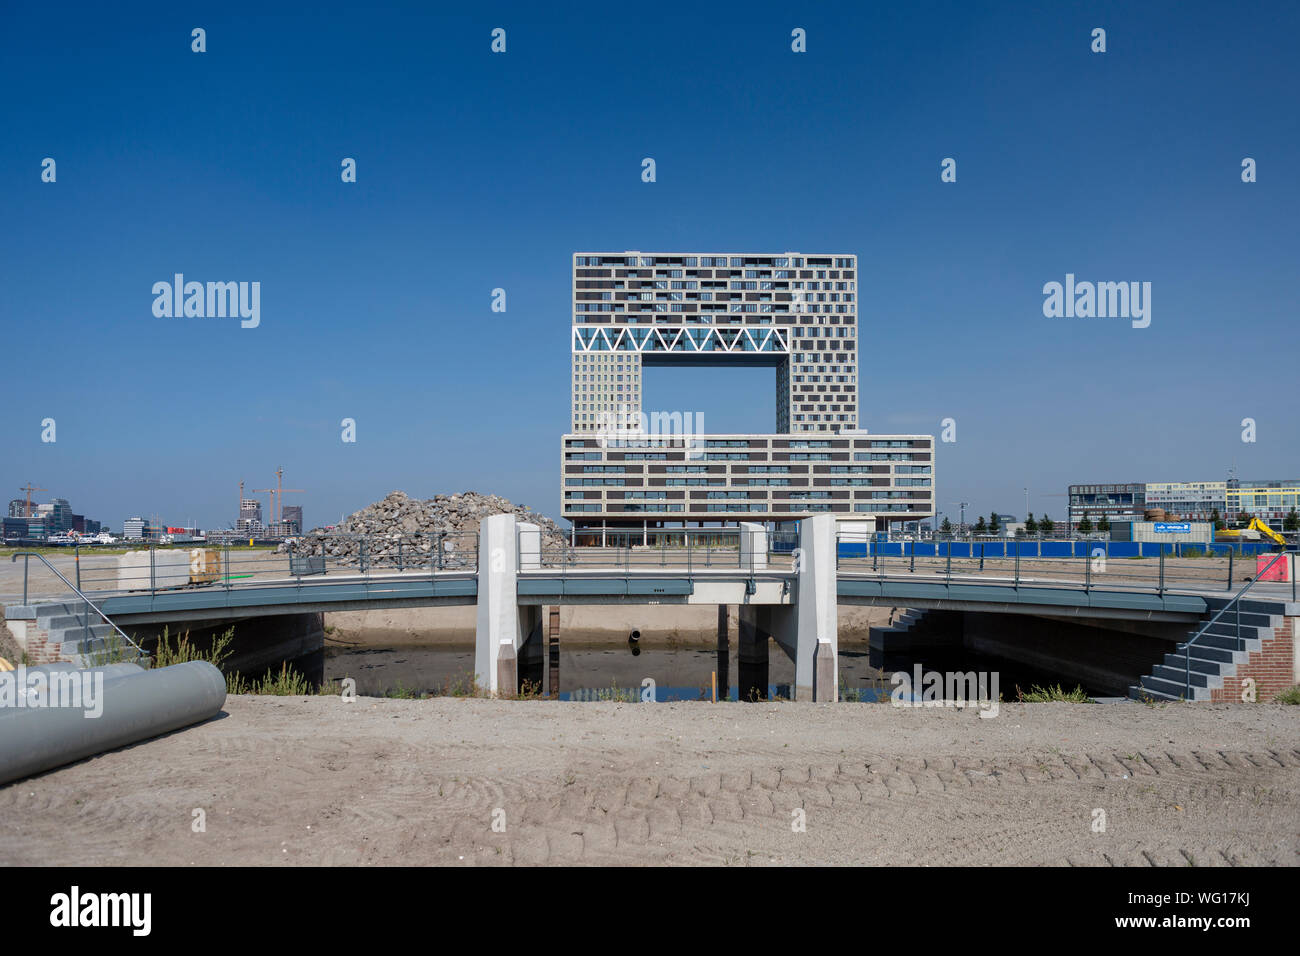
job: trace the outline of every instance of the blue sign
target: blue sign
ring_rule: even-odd
[[[1154,533],[1190,533],[1191,529],[1190,522],[1169,523],[1167,522],[1154,522]]]

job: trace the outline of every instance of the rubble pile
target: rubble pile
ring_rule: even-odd
[[[323,556],[329,564],[360,567],[433,567],[440,569],[471,568],[475,562],[480,521],[491,515],[514,514],[520,520],[540,527],[543,552],[567,549],[568,538],[554,521],[496,495],[483,495],[473,491],[424,499],[413,499],[401,491],[393,491],[383,499],[356,512],[331,529],[318,528],[283,543],[277,551],[299,557]]]

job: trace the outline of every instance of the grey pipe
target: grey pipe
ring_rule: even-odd
[[[81,668],[74,664],[65,662],[36,665],[26,665],[25,670],[30,673],[39,672],[47,674],[60,673],[103,672],[105,681],[119,677],[139,675],[145,672],[145,668],[133,663],[122,662],[90,668]],[[24,670],[24,666],[20,665],[15,668],[14,673]]]
[[[8,713],[0,721],[0,785],[209,719],[219,713],[226,699],[226,682],[220,671],[207,661],[193,661],[131,675],[118,670],[112,678],[105,676],[94,707],[102,712],[95,718],[86,707],[3,707]]]
[[[54,675],[87,673],[91,674],[102,673],[104,682],[139,675],[145,673],[145,669],[133,663],[118,663],[87,669],[79,668],[74,664],[62,662],[53,664],[35,665],[15,668],[10,679],[22,682],[29,682],[28,674],[40,673],[50,677]],[[6,705],[0,707],[0,721],[16,713],[23,713],[27,708]],[[0,679],[5,679],[1,674]]]

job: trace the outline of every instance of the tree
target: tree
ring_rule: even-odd
[[[952,534],[952,525],[949,518],[945,517],[940,527],[941,533],[948,534]]]
[[[1099,532],[1109,533],[1110,529],[1110,523],[1108,517],[1103,514],[1099,519],[1096,527]]]
[[[1000,532],[1001,528],[998,516],[996,512],[990,514],[989,525],[989,532],[996,535]]]
[[[1242,511],[1237,514],[1236,523],[1240,526],[1245,526],[1249,524],[1251,519],[1249,514],[1243,511]]]
[[[1085,512],[1078,523],[1077,527],[1078,533],[1085,534],[1091,533],[1093,529],[1093,525],[1086,512]]]
[[[1222,518],[1217,508],[1213,509],[1210,517],[1215,531],[1225,530],[1227,526],[1226,522]]]
[[[1051,534],[1054,530],[1054,522],[1045,514],[1040,520],[1038,525],[1040,531],[1044,534]]]
[[[1024,531],[1028,534],[1032,534],[1038,532],[1038,525],[1034,518],[1033,513],[1029,512],[1027,519],[1024,524]]]
[[[979,534],[986,534],[988,529],[984,517],[980,516],[973,528],[974,533]]]
[[[1283,519],[1282,530],[1291,532],[1300,531],[1300,512],[1297,512],[1296,507],[1292,508]]]
[[[1016,538],[1019,539],[1024,537],[1025,531],[1023,526],[1017,527],[1014,533]]]

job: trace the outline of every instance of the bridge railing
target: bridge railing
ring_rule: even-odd
[[[1134,591],[1162,594],[1168,590],[1230,591],[1256,576],[1256,561],[1233,555],[1177,555],[1172,549],[1147,557],[1111,557],[1099,542],[1082,551],[1063,541],[1059,554],[1039,546],[1021,547],[1016,542],[987,544],[979,542],[941,541],[933,543],[891,542],[884,546],[859,536],[842,534],[837,542],[838,570],[872,577],[907,578],[950,581],[954,578],[977,578],[992,584]]]
[[[200,543],[170,547],[153,546],[119,555],[74,556],[77,587],[96,594],[151,592],[208,587],[235,589],[287,581],[300,585],[346,576],[415,575],[478,571],[478,535],[473,533],[411,533],[378,535],[338,534],[309,535],[277,546],[244,546],[229,542],[211,545]]]

